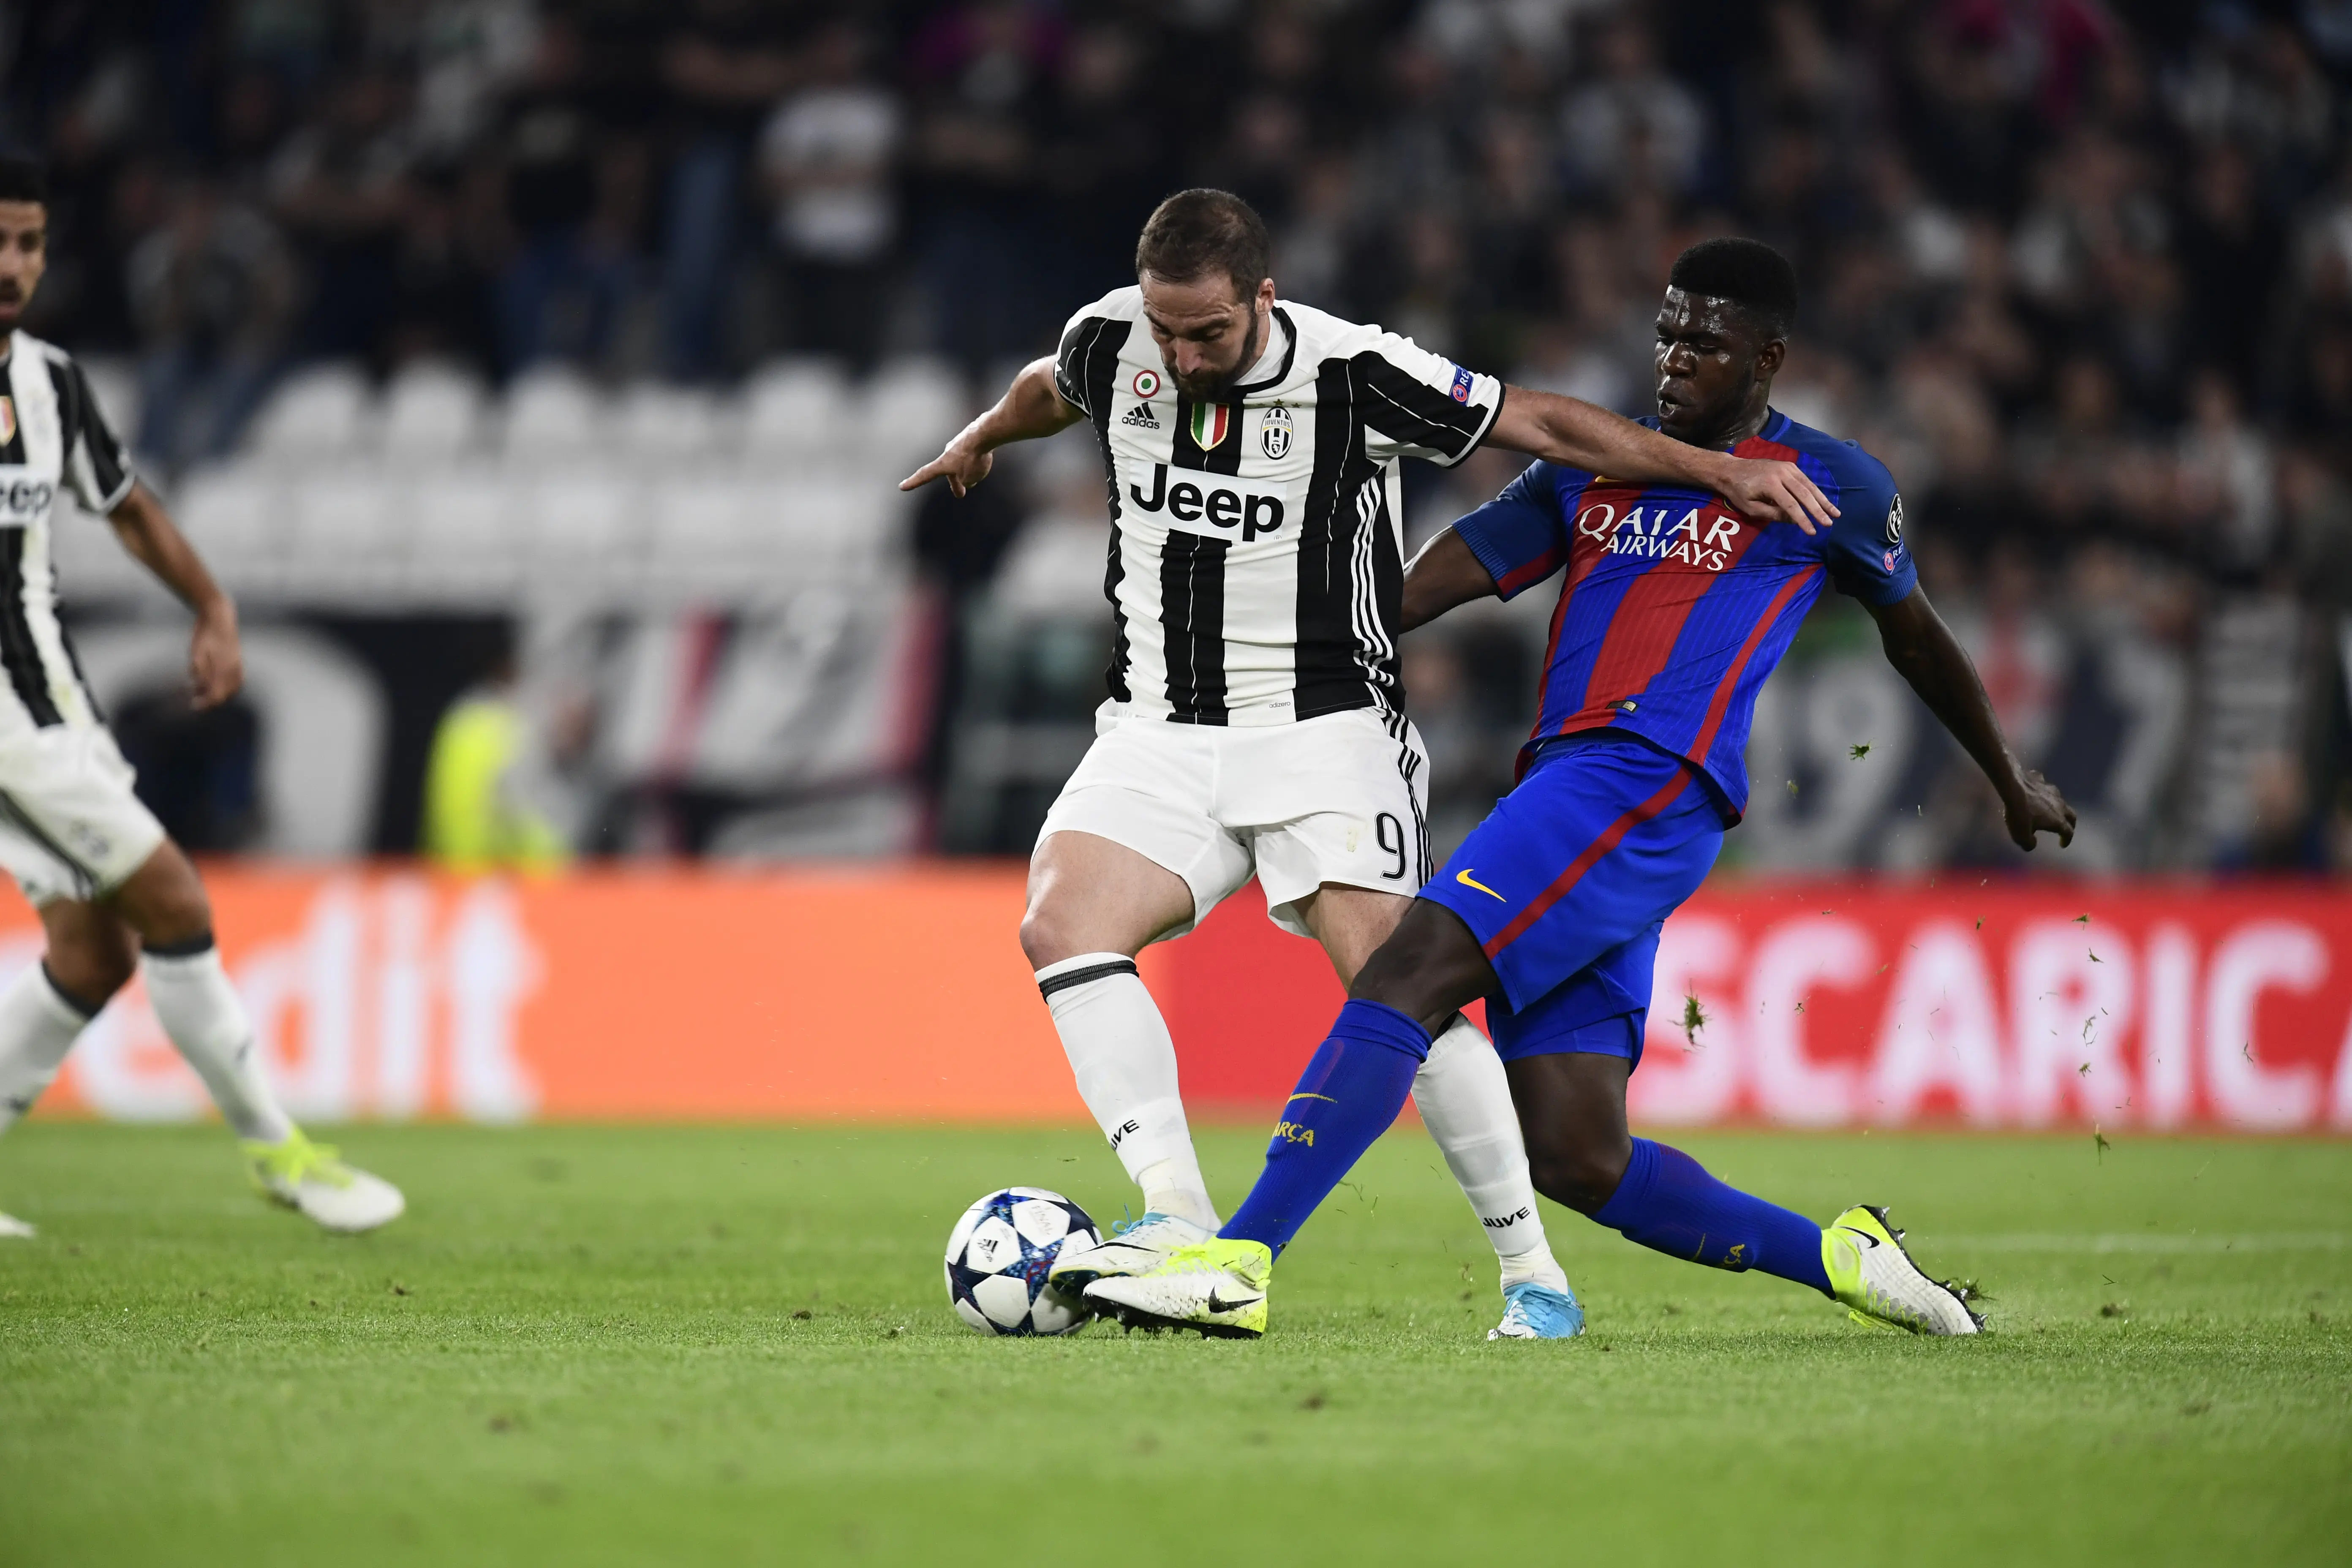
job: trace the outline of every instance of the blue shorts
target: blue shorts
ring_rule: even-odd
[[[1478,939],[1501,984],[1501,995],[1488,998],[1488,1028],[1502,1058],[1586,1051],[1639,1060],[1662,921],[1696,889],[1717,858],[1727,822],[1713,792],[1690,764],[1638,741],[1611,736],[1551,745],[1419,894],[1457,913]]]

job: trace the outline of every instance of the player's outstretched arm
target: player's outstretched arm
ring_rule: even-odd
[[[1590,403],[1511,385],[1486,439],[1492,444],[1616,479],[1645,484],[1677,484],[1717,494],[1747,516],[1792,522],[1809,534],[1830,525],[1839,512],[1811,478],[1793,463],[1733,458],[1727,454],[1678,441]]]
[[[1455,530],[1450,527],[1431,539],[1407,566],[1402,585],[1402,629],[1408,632],[1434,619],[1458,605],[1496,595],[1498,587],[1491,574]]]
[[[1889,661],[1979,764],[2000,795],[2009,835],[2023,850],[2033,850],[2039,831],[2054,832],[2063,848],[2071,843],[2077,815],[2057,789],[2035,771],[2022,766],[2005,741],[1984,687],[1967,653],[1921,591],[1915,587],[1907,596],[1889,605],[1872,607]]]
[[[999,402],[970,424],[950,441],[938,458],[924,465],[898,485],[902,491],[915,489],[942,477],[959,499],[991,472],[993,448],[1016,441],[1051,436],[1085,417],[1084,412],[1063,399],[1054,382],[1055,360],[1047,356],[1024,366]]]
[[[127,497],[110,513],[110,521],[125,549],[195,613],[190,648],[190,676],[196,707],[212,708],[234,695],[242,684],[242,661],[236,606],[151,490],[136,482]]]

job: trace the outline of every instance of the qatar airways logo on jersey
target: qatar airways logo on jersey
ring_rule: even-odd
[[[1698,570],[1723,571],[1738,552],[1742,523],[1732,515],[1698,507],[1685,507],[1677,519],[1674,506],[1633,506],[1621,514],[1614,503],[1595,502],[1580,510],[1575,522],[1578,539],[1598,542],[1607,553],[1659,561],[1678,561]]]
[[[1244,543],[1280,531],[1286,513],[1281,486],[1232,476],[1171,468],[1165,463],[1154,463],[1149,494],[1140,483],[1129,485],[1127,493],[1137,509],[1161,518],[1170,529],[1211,537],[1241,539]]]

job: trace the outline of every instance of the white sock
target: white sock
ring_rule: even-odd
[[[1168,1027],[1129,956],[1116,952],[1075,955],[1034,973],[1075,1074],[1078,1090],[1132,1178],[1143,1188],[1146,1210],[1176,1215],[1213,1230],[1221,1224],[1195,1158],[1179,1089],[1176,1054]]]
[[[1504,1287],[1534,1279],[1558,1289],[1567,1289],[1567,1278],[1550,1253],[1538,1210],[1522,1135],[1503,1064],[1488,1040],[1459,1015],[1438,1036],[1412,1086],[1415,1103],[1496,1252]]]
[[[224,1118],[241,1139],[277,1144],[291,1134],[295,1128],[268,1085],[245,1011],[226,973],[215,945],[194,953],[169,955],[149,952],[144,959],[148,995],[159,1022],[171,1041],[204,1081]]]
[[[52,1080],[90,1016],[57,989],[41,963],[36,961],[0,994],[0,1131],[4,1131],[26,1113]]]

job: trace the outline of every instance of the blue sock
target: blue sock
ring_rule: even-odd
[[[1821,1257],[1822,1227],[1804,1216],[1719,1183],[1683,1152],[1645,1139],[1634,1138],[1631,1161],[1614,1194],[1591,1218],[1643,1246],[1687,1260],[1733,1271],[1760,1269],[1833,1296]]]
[[[1259,1240],[1279,1254],[1332,1189],[1401,1112],[1432,1038],[1412,1017],[1382,1003],[1350,999],[1345,1005],[1286,1102],[1259,1180],[1220,1233],[1223,1237]]]

